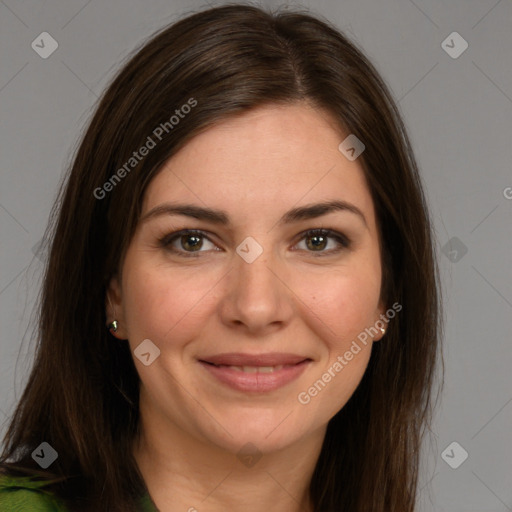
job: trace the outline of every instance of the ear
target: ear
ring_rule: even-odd
[[[122,291],[120,281],[117,275],[116,275],[111,278],[107,289],[105,303],[106,311],[107,325],[116,319],[118,326],[117,331],[110,330],[110,333],[115,337],[119,339],[127,339],[126,325],[123,313]]]
[[[381,332],[380,328],[383,327],[387,332],[389,321],[385,313],[386,311],[386,306],[382,300],[381,300],[377,309],[374,326],[378,329],[378,332],[372,340],[376,342],[381,340],[385,336],[385,332]]]

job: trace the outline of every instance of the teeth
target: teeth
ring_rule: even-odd
[[[264,373],[268,373],[273,372],[273,371],[282,369],[283,366],[281,365],[277,365],[279,366],[271,367],[261,367],[259,368],[259,372]]]
[[[281,370],[283,367],[283,365],[269,366],[264,367],[246,366],[240,367],[242,366],[218,365],[221,367],[225,367],[233,369],[238,371],[242,371],[246,373],[271,373],[277,370]]]

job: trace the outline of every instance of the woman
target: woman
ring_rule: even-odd
[[[1,463],[4,470],[0,500],[1,510],[13,510],[25,500],[31,510],[138,510],[414,511],[421,435],[429,426],[439,337],[439,284],[429,217],[414,156],[402,121],[385,84],[361,52],[330,24],[302,13],[269,14],[254,6],[232,5],[196,13],[159,32],[136,53],[108,87],[85,134],[58,202],[40,312],[40,341],[32,373],[7,431]]]

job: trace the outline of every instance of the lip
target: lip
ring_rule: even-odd
[[[200,365],[211,375],[224,384],[238,391],[259,393],[272,391],[280,388],[296,379],[302,374],[312,361],[310,358],[305,357],[294,354],[274,353],[255,355],[236,353],[220,354],[199,360]],[[235,366],[284,366],[279,369],[268,373],[256,372],[247,373],[224,365]]]
[[[200,358],[201,361],[217,365],[240,366],[266,366],[289,365],[294,365],[310,358],[296,354],[290,353],[284,353],[274,352],[272,353],[253,354],[235,353],[223,353]]]

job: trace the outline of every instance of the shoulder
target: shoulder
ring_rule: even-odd
[[[0,512],[22,512],[26,511],[37,512],[68,512],[51,493],[43,488],[49,483],[41,480],[36,480],[31,477],[16,477],[0,474]]]

